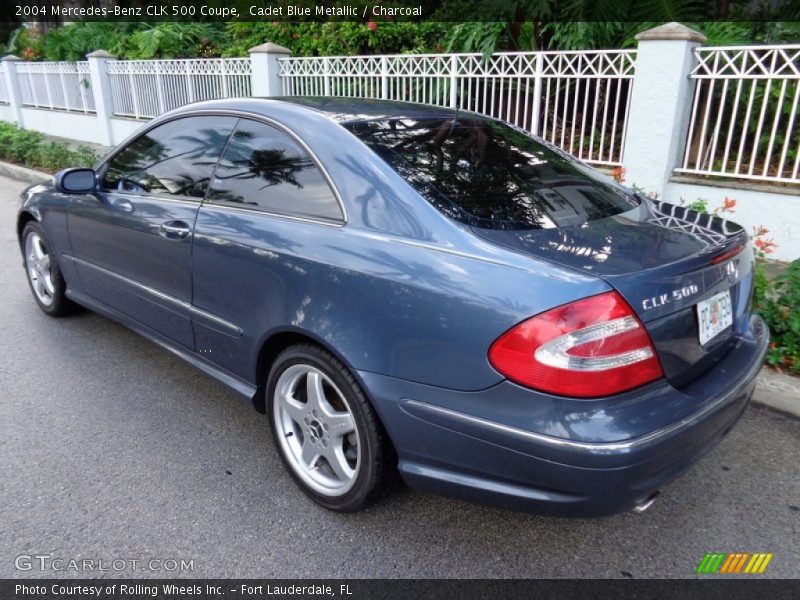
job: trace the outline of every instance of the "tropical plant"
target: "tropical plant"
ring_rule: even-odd
[[[168,22],[155,24],[144,29],[139,29],[131,34],[129,42],[135,54],[134,58],[148,59],[156,58],[212,57],[220,55],[224,37],[224,29],[219,23],[198,23]]]
[[[333,21],[292,23],[275,21],[254,23],[244,22],[231,22],[226,25],[227,45],[223,51],[223,56],[243,56],[252,47],[268,41],[290,48],[294,55],[304,56],[420,52],[440,52],[444,50],[442,42],[449,25],[437,22],[396,22],[392,21],[342,22]]]

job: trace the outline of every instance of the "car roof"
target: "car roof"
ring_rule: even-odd
[[[469,115],[470,119],[490,119],[486,116],[465,110],[400,101],[345,97],[320,97],[278,96],[276,97],[248,97],[208,100],[184,105],[171,111],[164,116],[183,114],[201,110],[233,110],[274,118],[277,106],[282,104],[289,112],[284,112],[283,119],[298,117],[305,111],[324,116],[338,124],[361,121],[374,120],[442,118],[452,118],[458,115]]]
[[[456,110],[450,108],[407,102],[387,100],[344,97],[296,97],[288,96],[272,98],[273,99],[306,107],[322,113],[334,120],[341,123],[366,120],[378,120],[404,118],[412,119],[433,118],[451,118],[457,114]]]

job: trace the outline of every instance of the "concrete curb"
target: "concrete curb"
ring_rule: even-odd
[[[786,375],[765,367],[759,373],[755,390],[752,399],[754,403],[800,418],[800,378]],[[31,183],[39,183],[52,177],[52,175],[6,162],[0,161],[0,175]]]
[[[0,175],[8,177],[29,183],[40,183],[52,179],[52,175],[24,167],[11,163],[0,161]]]
[[[753,396],[753,402],[790,415],[800,418],[800,378],[787,375],[765,367],[761,369]]]

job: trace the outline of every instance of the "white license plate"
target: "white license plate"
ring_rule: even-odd
[[[697,303],[697,311],[699,327],[699,341],[701,345],[704,345],[714,338],[725,329],[731,326],[733,322],[732,305],[730,291],[727,290]]]

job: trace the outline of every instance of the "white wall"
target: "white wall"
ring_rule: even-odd
[[[50,135],[58,136],[96,144],[100,136],[100,123],[94,114],[88,114],[26,107],[22,107],[20,112],[25,129],[35,130]]]
[[[111,140],[113,145],[117,145],[126,139],[130,135],[146,125],[148,121],[120,118],[110,118],[110,124]]]
[[[35,130],[47,134],[97,144],[101,138],[100,123],[94,114],[90,114],[23,107],[21,111],[25,129]],[[113,146],[117,145],[133,133],[145,125],[149,121],[119,118],[111,118],[110,125]],[[0,105],[0,120],[13,121],[10,107],[6,105]]]
[[[682,199],[689,203],[701,198],[708,200],[709,210],[721,206],[725,197],[736,199],[735,212],[723,216],[743,226],[751,233],[754,227],[763,225],[770,230],[766,237],[774,239],[780,246],[768,258],[779,260],[791,261],[800,257],[800,194],[788,187],[785,193],[776,193],[777,187],[773,186],[744,185],[734,188],[716,185],[689,183],[683,177],[669,179],[661,199],[676,204]]]

